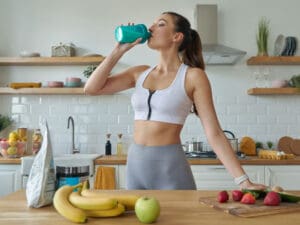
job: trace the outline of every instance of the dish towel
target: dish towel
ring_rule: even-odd
[[[96,174],[94,185],[94,189],[114,189],[116,188],[115,175],[115,168],[106,166],[107,167],[101,166],[100,165],[97,169]]]

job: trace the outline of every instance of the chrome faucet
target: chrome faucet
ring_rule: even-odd
[[[75,148],[74,137],[74,120],[72,116],[69,116],[68,119],[68,124],[67,128],[69,129],[70,123],[71,121],[72,129],[72,154],[79,153],[80,153],[80,150]]]

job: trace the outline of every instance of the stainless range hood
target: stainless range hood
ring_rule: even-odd
[[[231,65],[237,62],[240,58],[246,54],[246,52],[233,48],[222,45],[218,43],[218,10],[217,5],[196,5],[195,16],[196,28],[200,35],[202,43],[203,51],[203,55],[205,64],[212,65],[220,64],[221,65]]]

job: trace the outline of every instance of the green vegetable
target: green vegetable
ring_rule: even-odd
[[[300,196],[295,195],[284,192],[278,192],[279,196],[280,194],[281,199],[283,202],[287,202],[296,203],[300,201]]]
[[[300,202],[300,196],[291,194],[286,192],[276,192],[280,195],[281,199],[282,202],[286,202],[295,203]],[[268,192],[272,191],[272,190],[268,188],[265,190],[261,190],[243,189],[242,192],[245,193],[250,193],[257,199],[263,199],[265,197]]]
[[[262,142],[257,142],[255,143],[256,145],[256,149],[260,149],[264,147],[263,146]]]
[[[271,149],[272,149],[273,145],[273,142],[269,141],[267,143],[268,148]]]
[[[264,198],[267,192],[266,190],[257,190],[247,189],[243,189],[242,191],[245,195],[245,193],[249,193],[253,195],[255,198],[256,199]]]

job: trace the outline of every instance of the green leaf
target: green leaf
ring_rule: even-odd
[[[9,117],[8,116],[4,116],[0,114],[0,131],[4,130],[5,128],[12,124],[13,120]]]
[[[266,193],[266,191],[264,190],[244,189],[241,191],[244,193],[251,193],[255,198],[256,199],[262,198],[265,197]]]

